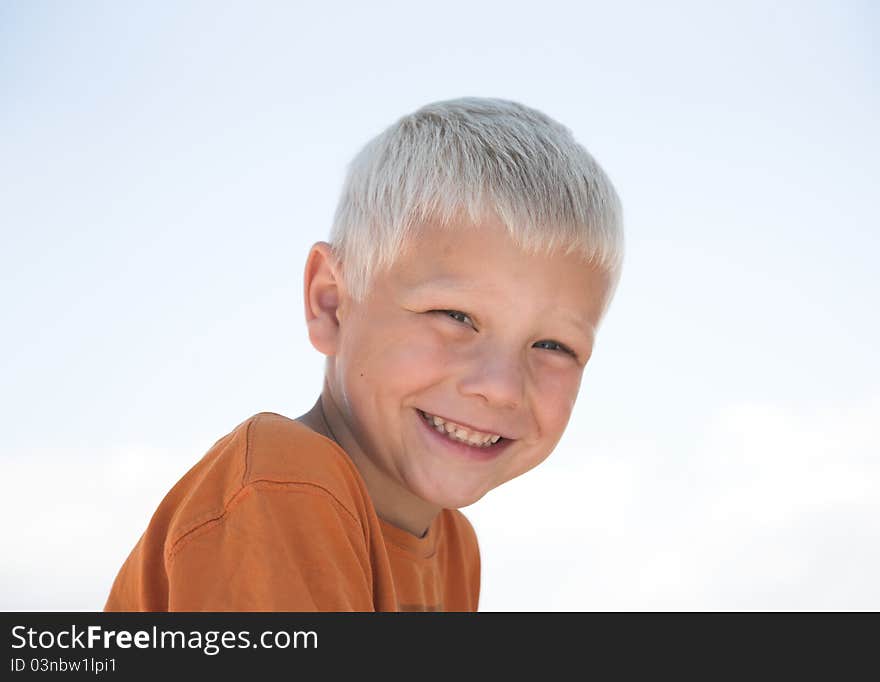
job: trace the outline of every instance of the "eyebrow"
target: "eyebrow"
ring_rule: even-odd
[[[455,291],[467,291],[472,290],[476,287],[469,286],[467,281],[462,282],[460,278],[445,276],[442,276],[424,281],[411,287],[410,291],[416,294],[422,293],[424,290],[437,288]]]
[[[596,328],[582,319],[575,316],[570,316],[566,315],[565,318],[569,323],[587,336],[591,341],[595,341],[596,332]]]

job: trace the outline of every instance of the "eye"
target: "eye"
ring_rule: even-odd
[[[454,310],[434,310],[433,312],[447,316],[461,323],[476,329],[473,320],[466,314],[460,311]]]
[[[560,343],[550,340],[545,340],[534,343],[534,347],[565,353],[576,359],[578,358],[574,351]]]

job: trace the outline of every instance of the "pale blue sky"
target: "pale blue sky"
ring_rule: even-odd
[[[347,162],[364,143],[394,119],[430,101],[466,95],[505,97],[541,109],[571,128],[611,176],[624,203],[628,250],[623,279],[600,336],[569,431],[549,462],[466,510],[484,545],[484,608],[880,608],[880,501],[880,347],[878,251],[878,9],[870,2],[591,3],[551,2],[337,3],[303,9],[299,3],[76,3],[0,2],[0,228],[4,333],[0,339],[4,433],[0,457],[10,491],[0,503],[5,535],[19,548],[0,562],[0,608],[100,608],[112,577],[165,491],[212,443],[250,415],[265,410],[296,416],[311,405],[320,390],[322,359],[308,344],[302,319],[301,274],[308,245],[326,237]],[[46,595],[44,579],[61,559],[71,574]]]

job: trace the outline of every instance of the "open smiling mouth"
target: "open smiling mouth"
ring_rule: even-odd
[[[424,421],[437,432],[444,435],[451,440],[477,448],[486,449],[494,447],[507,442],[501,435],[476,431],[436,416],[428,414],[418,408],[417,411]]]

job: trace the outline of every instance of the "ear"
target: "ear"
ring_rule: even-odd
[[[325,242],[318,242],[311,248],[306,264],[304,276],[304,297],[306,320],[310,339],[313,346],[324,355],[331,356],[336,354],[339,334],[339,306],[345,294],[338,262],[332,253],[330,245]]]

